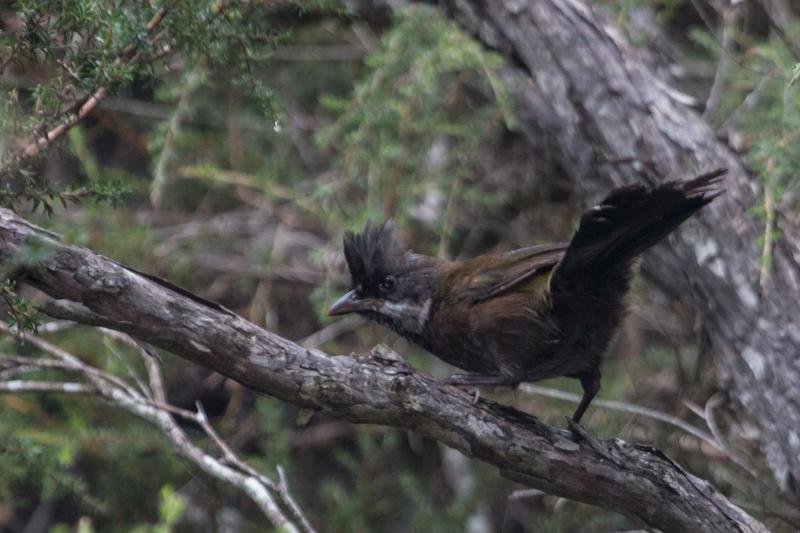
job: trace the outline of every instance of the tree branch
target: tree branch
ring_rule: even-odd
[[[0,255],[6,264],[17,265],[18,275],[53,298],[45,311],[54,316],[118,330],[237,380],[247,386],[300,407],[314,409],[354,422],[382,424],[415,431],[496,466],[506,477],[547,492],[637,516],[651,526],[670,531],[766,531],[764,526],[743,512],[708,484],[683,470],[660,451],[615,439],[589,442],[568,431],[544,425],[531,416],[484,399],[474,405],[472,395],[428,377],[403,362],[375,357],[368,360],[346,355],[332,356],[315,349],[306,349],[258,327],[222,307],[202,299],[159,279],[146,276],[84,248],[63,244],[10,211],[0,209]],[[46,258],[25,265],[26,247],[34,243]]]

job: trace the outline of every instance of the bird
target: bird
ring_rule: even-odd
[[[466,372],[453,374],[447,382],[461,387],[516,387],[521,383],[565,376],[579,380],[584,393],[569,423],[578,424],[601,386],[601,362],[624,316],[636,258],[721,194],[720,179],[727,169],[718,169],[689,180],[675,180],[652,186],[634,184],[613,189],[599,204],[585,211],[569,243],[539,245],[457,261],[450,261],[403,250],[395,240],[393,223],[366,223],[360,233],[344,232],[343,249],[353,288],[331,306],[328,314],[334,316],[355,313],[385,326],[449,364]]]

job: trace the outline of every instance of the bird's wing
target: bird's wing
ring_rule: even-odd
[[[584,212],[579,225],[563,258],[552,277],[552,288],[555,294],[560,293],[573,294],[580,291],[579,287],[593,291],[602,290],[615,285],[615,280],[624,280],[630,276],[631,261],[645,250],[654,245],[696,212],[708,204],[722,192],[720,176],[726,173],[727,169],[719,169],[686,181],[669,181],[653,187],[634,185],[617,188],[610,193],[596,206]]]
[[[459,293],[462,299],[470,300],[477,303],[493,297],[529,279],[538,273],[550,271],[558,262],[564,254],[568,243],[539,245],[515,250],[504,254],[475,258],[475,268],[468,268],[473,274],[464,276],[468,281]]]

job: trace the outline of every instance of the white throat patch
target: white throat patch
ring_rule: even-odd
[[[408,301],[393,302],[388,300],[382,302],[380,310],[381,313],[392,318],[405,330],[411,333],[418,334],[422,332],[428,320],[431,307],[431,300],[429,297],[420,304]]]

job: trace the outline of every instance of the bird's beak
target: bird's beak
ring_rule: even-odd
[[[328,311],[329,316],[343,315],[346,314],[361,311],[371,310],[373,307],[373,300],[368,298],[363,299],[359,298],[355,290],[351,290],[338,299],[330,308]]]

